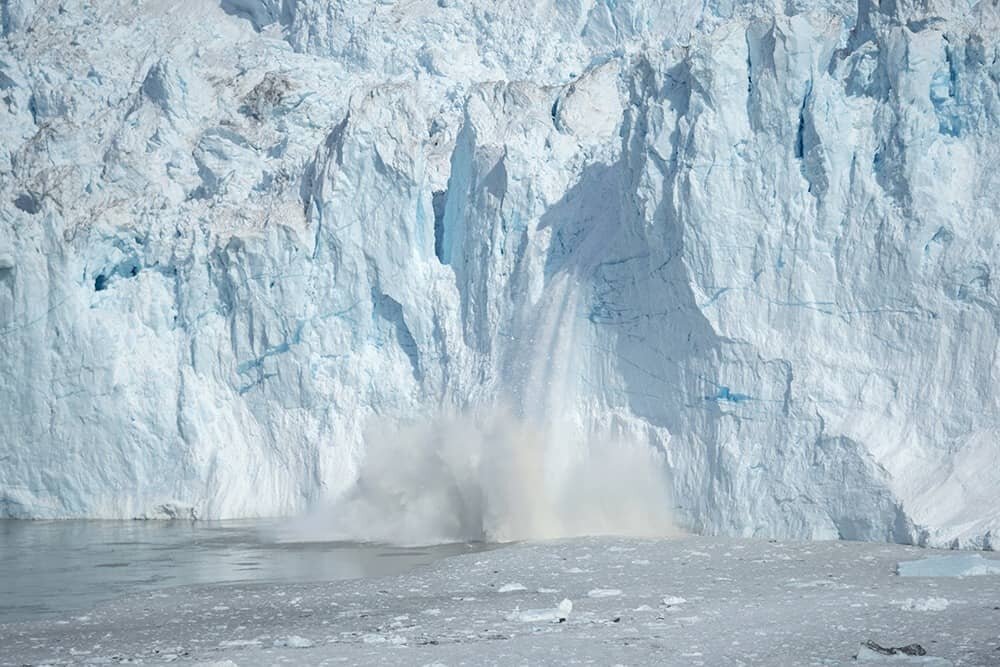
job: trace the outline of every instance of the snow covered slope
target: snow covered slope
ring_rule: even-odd
[[[1,1],[0,78],[0,515],[20,517],[246,516],[291,513],[341,491],[355,479],[368,426],[505,401],[526,417],[556,413],[580,431],[612,430],[665,452],[679,522],[706,533],[984,544],[1000,525],[1000,356],[1000,286],[993,276],[1000,254],[1000,10],[993,1],[663,2],[648,0],[383,0]]]

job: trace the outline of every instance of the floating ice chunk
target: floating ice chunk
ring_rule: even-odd
[[[786,584],[790,588],[796,588],[800,589],[815,588],[842,589],[847,589],[851,587],[849,585],[836,582],[829,579],[818,579],[820,580],[800,581],[792,581]]]
[[[303,637],[295,635],[290,635],[290,636],[279,638],[273,641],[273,646],[278,648],[282,647],[295,648],[310,648],[314,646],[314,642],[313,641]]]
[[[948,608],[951,604],[947,599],[930,597],[932,598],[915,599],[911,598],[904,600],[893,600],[891,604],[899,606],[904,610],[911,611],[942,611]]]
[[[388,644],[398,646],[405,645],[408,641],[406,637],[399,635],[385,635],[374,633],[368,633],[361,637],[362,642],[366,644]]]
[[[498,588],[498,593],[503,593],[519,591],[523,591],[527,590],[525,586],[519,583],[509,583],[505,584]]]
[[[923,649],[918,645],[913,645],[897,648],[885,648],[871,642],[866,642],[861,644],[856,658],[858,662],[879,664],[898,665],[919,665],[937,667],[952,667],[953,663],[945,659],[926,655]]]
[[[564,622],[568,617],[572,610],[573,606],[572,601],[568,599],[564,599],[555,609],[543,609],[523,610],[517,609],[512,613],[507,615],[507,620],[513,621],[533,623],[541,623]]]
[[[663,604],[667,606],[673,606],[682,604],[688,601],[684,598],[676,596],[667,596],[663,598]]]
[[[897,572],[898,576],[915,577],[955,577],[993,575],[1000,575],[1000,560],[987,559],[978,554],[957,554],[932,557],[914,561],[906,561],[898,563]]]
[[[621,595],[623,592],[619,589],[595,589],[588,592],[588,597],[595,598],[602,598],[615,597]]]

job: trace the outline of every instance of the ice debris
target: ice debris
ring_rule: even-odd
[[[312,648],[315,644],[312,640],[296,635],[288,635],[290,636],[279,638],[274,640],[273,645],[275,647],[302,648]]]
[[[563,599],[556,608],[520,610],[519,608],[506,616],[506,620],[530,623],[549,623],[554,622],[561,623],[566,621],[573,609],[573,605],[572,601],[568,599]]]

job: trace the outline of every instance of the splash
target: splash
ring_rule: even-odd
[[[593,535],[665,536],[675,533],[669,517],[668,487],[663,456],[648,445],[610,434],[582,436],[579,429],[554,423],[539,424],[516,418],[504,410],[489,414],[443,418],[401,428],[375,428],[368,434],[365,454],[356,483],[348,492],[299,522],[292,530],[301,539],[348,540],[414,545],[468,541],[497,542]]]
[[[520,314],[517,329],[536,332],[527,344],[513,346],[505,373],[510,409],[490,407],[459,415],[447,415],[404,426],[384,425],[370,429],[365,438],[365,450],[353,488],[300,522],[293,531],[307,539],[368,541],[410,546],[469,541],[503,542],[597,535],[657,537],[676,534],[669,515],[670,498],[666,464],[663,454],[646,442],[622,434],[623,429],[592,429],[581,422],[553,419],[552,415],[580,415],[578,339],[586,335],[580,309],[586,287],[566,272],[553,277],[536,307]]]

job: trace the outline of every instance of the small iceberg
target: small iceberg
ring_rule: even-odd
[[[987,559],[978,554],[958,554],[932,557],[914,561],[905,561],[897,564],[897,575],[907,577],[958,577],[992,575],[1000,575],[1000,560]]]
[[[528,623],[562,623],[566,621],[572,611],[573,607],[572,601],[565,599],[556,608],[550,609],[535,609],[523,610],[517,609],[512,613],[507,615],[507,620]]]

